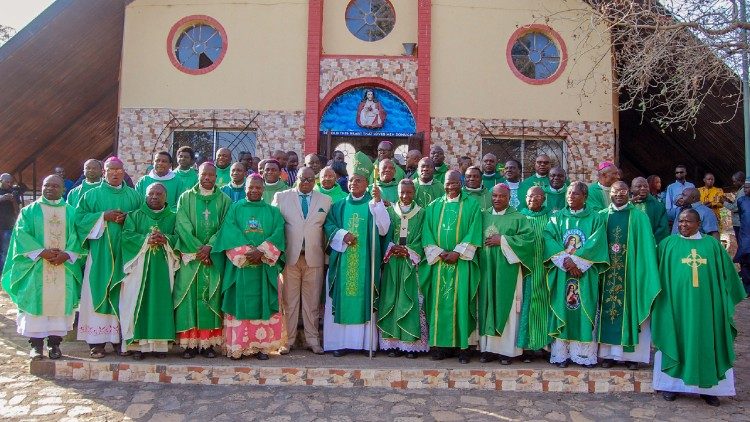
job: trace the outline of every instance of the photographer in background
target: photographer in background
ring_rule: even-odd
[[[7,173],[0,174],[0,272],[5,261],[12,230],[19,212],[22,202],[21,196],[22,192],[18,186],[13,186],[13,177]]]

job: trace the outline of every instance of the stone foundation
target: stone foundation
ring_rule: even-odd
[[[360,59],[354,58],[324,58],[320,65],[320,99],[324,98],[334,87],[348,80],[367,77],[380,78],[394,83],[405,90],[416,100],[417,96],[417,61],[413,58],[364,58]]]

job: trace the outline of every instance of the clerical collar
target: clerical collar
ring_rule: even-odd
[[[101,179],[95,182],[88,182],[88,181],[84,179],[83,182],[84,184],[89,185],[96,185],[101,183]]]
[[[519,182],[515,182],[507,181],[507,179],[505,183],[512,189],[510,190],[514,190],[518,189],[518,187],[520,183],[520,180]]]
[[[461,197],[461,195],[460,194],[455,197],[456,198],[451,198],[446,195],[446,202],[454,203],[459,201]]]
[[[574,215],[576,215],[582,212],[587,208],[584,207],[578,210],[573,210],[569,208],[570,213]]]
[[[155,213],[160,213],[162,212],[167,208],[166,205],[161,209],[157,210],[152,209],[149,207],[150,210]]]
[[[420,178],[419,181],[419,185],[424,186],[428,186],[433,184],[434,178],[427,182],[423,182]]]
[[[358,197],[353,194],[351,194],[353,200],[360,200],[364,198],[365,194],[362,195]]]
[[[548,178],[548,176],[544,176],[537,173],[535,173],[535,176],[538,178]]]
[[[109,184],[108,185],[113,188],[116,189],[121,189],[124,185],[124,183],[119,184],[121,185],[116,186]]]
[[[493,206],[492,211],[492,215],[504,215],[506,212],[508,208],[507,207],[504,209],[500,211],[496,211]]]
[[[494,177],[496,176],[496,172],[492,172],[494,173],[483,173],[483,177]]]
[[[620,211],[626,208],[628,204],[629,203],[627,203],[620,207],[618,207],[612,203],[610,205],[612,209],[614,209],[616,211]]]
[[[199,185],[199,191],[200,195],[205,196],[207,196],[213,194],[214,190],[212,189],[206,189]]]
[[[405,214],[409,212],[412,208],[414,203],[412,201],[412,204],[408,205],[404,205],[399,202],[398,204],[402,214]]]
[[[601,184],[602,183],[597,182],[597,183],[600,187],[602,190],[607,191],[607,192],[611,190],[611,185],[610,187],[606,187]]]
[[[149,172],[148,176],[155,180],[160,181],[164,181],[173,179],[175,177],[175,173],[170,169],[164,176],[160,176],[156,173],[154,169],[153,169]]]
[[[465,189],[469,192],[480,192],[484,189],[482,187],[478,188],[473,188],[465,187]]]
[[[683,236],[681,233],[680,236],[681,238],[686,239],[693,240],[697,240],[702,239],[702,234],[701,236],[700,230],[693,235],[691,236]]]
[[[51,204],[55,205],[60,203],[62,202],[62,198],[56,200],[52,200],[45,198],[45,200]]]
[[[564,187],[564,186],[558,189],[554,188],[550,185],[549,188],[551,192],[558,193],[563,191]]]
[[[276,180],[278,181],[273,183],[267,182],[264,181],[264,182],[266,186],[274,186],[280,183],[281,181],[282,183],[282,179],[278,179],[280,180]]]
[[[236,189],[240,188],[244,188],[244,183],[236,184],[232,181],[229,182],[230,187]]]

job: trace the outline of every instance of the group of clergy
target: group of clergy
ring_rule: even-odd
[[[670,236],[665,208],[649,192],[648,181],[637,177],[628,187],[611,161],[599,164],[595,183],[568,182],[565,171],[544,154],[535,159],[535,174],[521,181],[521,163],[508,160],[502,176],[496,173],[497,158],[488,153],[480,167],[469,166],[461,171],[447,169],[443,148],[434,145],[426,158],[410,153],[405,171],[393,161],[393,145],[381,143],[375,163],[361,151],[354,155],[345,193],[337,183],[337,175],[313,155],[286,185],[279,160],[262,160],[255,174],[243,162],[231,163],[231,151],[219,149],[215,162],[193,167],[194,153],[189,147],[179,148],[175,170],[169,152],[155,153],[152,168],[132,189],[123,184],[123,163],[117,157],[84,163],[85,182],[62,200],[63,180],[54,174],[44,179],[41,199],[22,209],[14,229],[1,283],[18,307],[18,333],[29,338],[32,359],[42,359],[45,337],[50,359],[61,358],[61,339],[73,326],[74,312],[79,310],[77,338],[89,344],[91,358],[103,358],[107,342],[118,352],[142,360],[148,353],[163,358],[172,343],[181,346],[183,358],[227,356],[235,360],[250,355],[265,361],[274,353],[286,354],[295,345],[300,306],[307,346],[316,355],[330,350],[336,358],[356,350],[413,358],[426,351],[437,361],[457,354],[459,363],[469,363],[474,348],[481,352],[480,361],[508,365],[516,356],[527,362],[540,354],[564,369],[572,362],[587,367],[623,362],[631,369],[651,360],[651,343],[655,347],[654,388],[673,401],[678,392],[699,393],[710,405],[719,405],[718,395],[734,395],[734,307],[746,296],[731,260],[717,239],[701,232],[701,215],[689,208],[678,214],[675,233]],[[323,346],[317,337],[321,295],[324,299]]]

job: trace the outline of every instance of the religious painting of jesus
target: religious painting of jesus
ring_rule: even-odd
[[[365,92],[364,96],[358,107],[357,116],[357,124],[361,127],[371,129],[378,129],[384,126],[386,117],[386,113],[381,104],[375,97],[374,91],[368,88]]]

